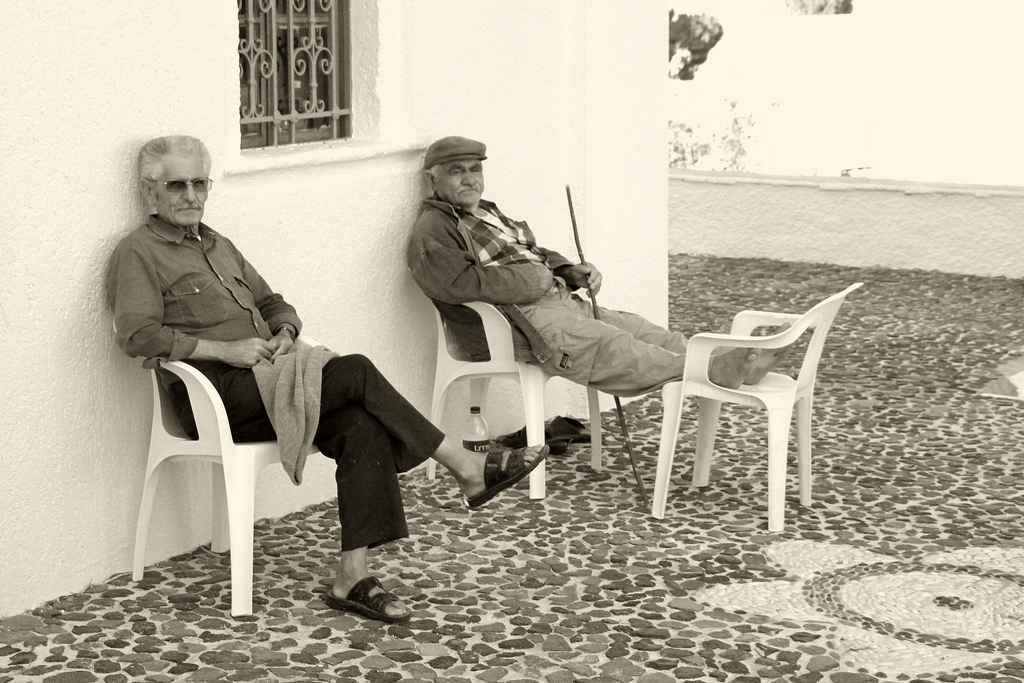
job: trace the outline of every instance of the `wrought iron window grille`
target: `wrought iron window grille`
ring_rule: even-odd
[[[237,0],[239,28],[238,52],[239,56],[241,148],[246,149],[347,138],[351,136],[351,71],[349,55],[349,9],[347,0]]]

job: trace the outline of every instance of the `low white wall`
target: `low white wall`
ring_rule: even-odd
[[[669,247],[671,253],[689,253],[733,257],[759,257],[790,261],[823,262],[842,265],[921,269],[987,276],[1024,277],[1024,251],[1021,231],[1024,224],[1024,188],[927,184],[847,178],[790,178],[733,174],[716,174],[680,171],[669,174]]]

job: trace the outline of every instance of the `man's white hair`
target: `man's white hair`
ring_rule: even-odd
[[[145,143],[139,150],[137,167],[140,180],[155,180],[163,159],[168,156],[183,158],[198,156],[202,159],[204,170],[208,174],[212,166],[212,158],[204,143],[200,140],[194,137],[183,135],[173,135],[155,138]]]

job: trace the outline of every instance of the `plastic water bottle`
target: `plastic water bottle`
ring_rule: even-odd
[[[485,453],[489,451],[489,436],[487,424],[481,413],[480,407],[473,405],[470,409],[470,416],[466,426],[463,441],[463,447],[468,450]]]

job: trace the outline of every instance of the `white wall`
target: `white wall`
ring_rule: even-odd
[[[143,219],[132,163],[139,144],[153,136],[186,132],[205,139],[214,156],[215,189],[207,205],[206,222],[234,240],[271,283],[297,306],[309,333],[339,351],[366,352],[417,406],[427,409],[435,348],[432,312],[405,271],[403,247],[424,189],[419,171],[424,143],[447,133],[478,137],[489,145],[488,194],[512,215],[528,220],[546,244],[573,253],[563,185],[572,183],[587,256],[602,266],[607,282],[601,304],[623,306],[641,301],[640,312],[664,321],[667,303],[664,117],[655,106],[636,112],[635,102],[661,101],[666,26],[663,5],[584,0],[503,2],[458,0],[356,1],[357,106],[375,116],[357,124],[362,140],[293,151],[238,153],[236,25],[234,0],[157,3],[114,0],[101,15],[88,2],[7,0],[0,36],[2,111],[0,115],[0,204],[6,211],[0,254],[0,324],[7,342],[0,370],[2,384],[0,486],[6,521],[0,528],[4,580],[0,586],[0,615],[11,614],[129,569],[150,415],[148,375],[114,346],[101,285],[107,256],[115,243]],[[209,540],[208,471],[184,464],[163,482],[148,552],[151,563]],[[301,488],[269,469],[260,482],[257,515],[273,517],[335,495],[332,472],[324,461],[314,461]],[[549,414],[580,405],[576,391],[561,388]],[[521,417],[507,407],[492,419],[495,430],[521,426]],[[631,239],[627,254],[620,248],[626,227]]]
[[[852,266],[934,270],[984,276],[1024,277],[1021,231],[1024,220],[1024,189],[1014,187],[939,185],[848,178],[822,179],[688,172],[673,172],[670,176],[669,207],[669,246],[671,253],[693,253],[742,258],[767,258],[789,261],[821,262]]]

